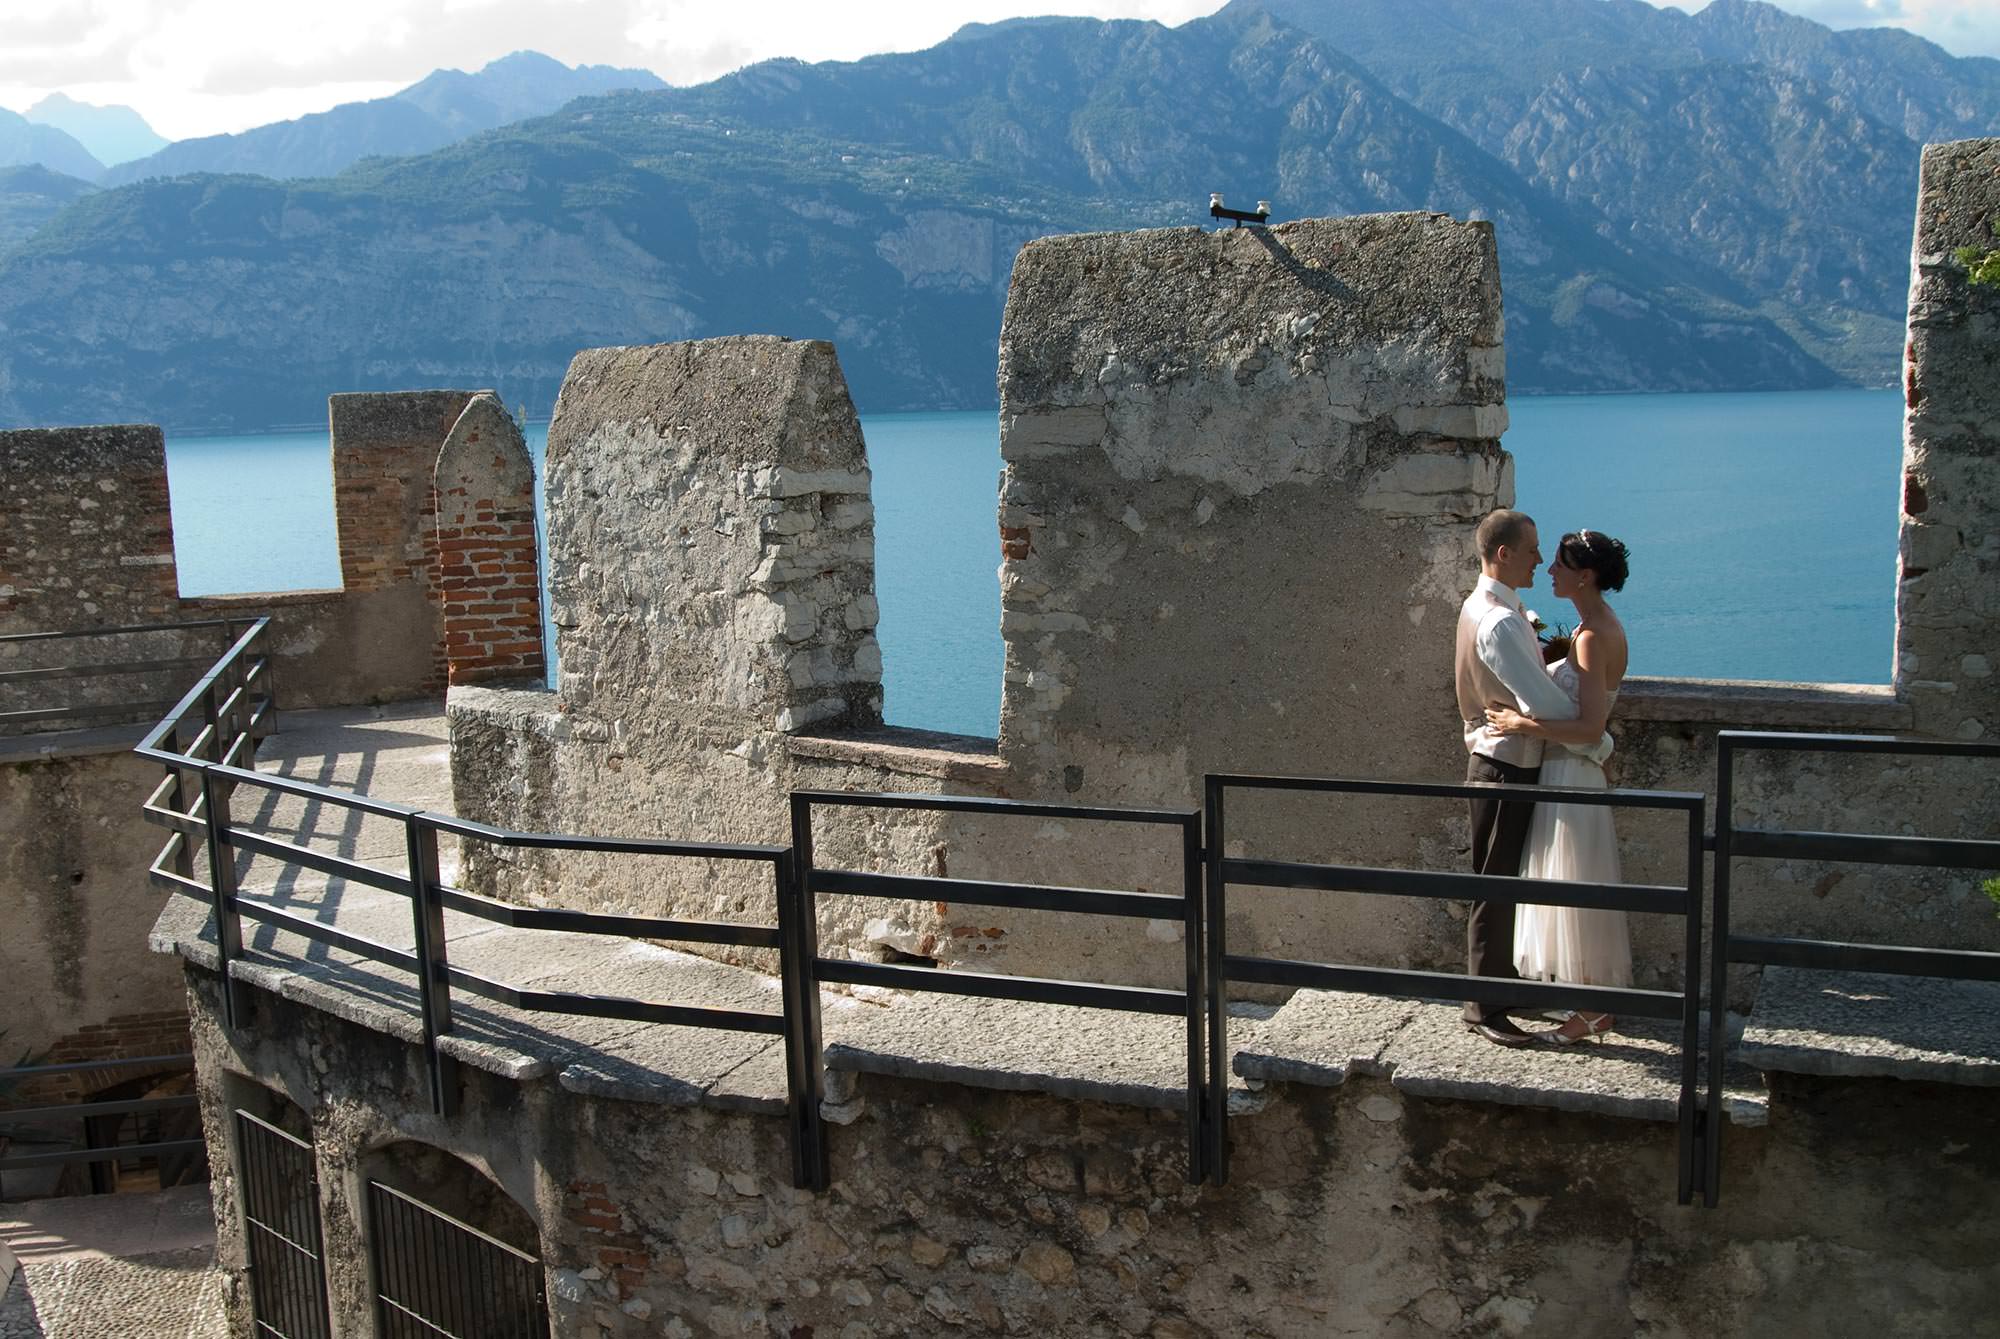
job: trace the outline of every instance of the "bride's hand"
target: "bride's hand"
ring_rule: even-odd
[[[1521,733],[1526,729],[1529,718],[1510,708],[1489,706],[1484,710],[1488,726],[1494,732],[1501,735]]]

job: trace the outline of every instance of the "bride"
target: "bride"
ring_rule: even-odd
[[[1627,546],[1597,531],[1582,530],[1562,536],[1549,572],[1555,595],[1573,602],[1579,619],[1568,656],[1548,668],[1555,682],[1578,703],[1574,720],[1539,721],[1508,708],[1488,707],[1488,723],[1497,733],[1530,735],[1552,743],[1587,750],[1599,741],[1629,661],[1625,630],[1604,597],[1622,588],[1627,575]],[[1627,917],[1623,911],[1524,904],[1517,907],[1513,950],[1516,967],[1523,977],[1604,986],[1629,986],[1633,981]],[[1610,808],[1540,802],[1534,807],[1520,874],[1527,878],[1618,883],[1622,875]],[[1538,783],[1548,787],[1601,790],[1608,786],[1600,764],[1566,748],[1549,750]],[[1600,1036],[1613,1026],[1611,1014],[1578,1012],[1546,1036],[1551,1042],[1570,1043]]]

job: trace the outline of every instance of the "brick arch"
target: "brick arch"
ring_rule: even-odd
[[[492,391],[475,394],[453,425],[438,456],[434,474],[439,594],[442,602],[447,676],[449,684],[541,679],[545,672],[534,500],[534,470],[519,428]]]

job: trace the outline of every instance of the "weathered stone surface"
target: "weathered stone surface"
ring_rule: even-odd
[[[1567,1333],[1625,1333],[1649,1327],[1745,1336],[1801,1328],[1832,1333],[1891,1294],[1917,1299],[1898,1313],[1904,1332],[1944,1336],[1982,1314],[1995,1277],[1986,1244],[2000,1217],[1988,1189],[1999,1168],[1982,1090],[1917,1084],[1855,1090],[1853,1080],[1795,1080],[1773,1096],[1783,1119],[1727,1132],[1722,1208],[1675,1207],[1672,1129],[1603,1115],[1427,1097],[1360,1074],[1335,1090],[1275,1085],[1260,1112],[1233,1118],[1230,1183],[1195,1188],[1183,1181],[1184,1129],[1176,1116],[1091,1102],[871,1076],[867,1111],[833,1138],[834,1184],[823,1196],[791,1189],[783,1114],[655,1105],[580,1092],[547,1075],[512,1082],[467,1070],[460,1115],[434,1118],[414,1047],[284,1000],[257,1001],[258,1029],[224,1033],[212,975],[190,972],[209,1136],[218,1158],[217,1205],[237,1204],[228,1112],[290,1093],[313,1140],[336,1316],[370,1314],[363,1189],[387,1144],[454,1166],[498,1202],[476,1221],[523,1217],[551,1279],[552,1333],[569,1336],[813,1333],[915,1337],[955,1331],[1317,1337],[1345,1331],[1418,1334],[1467,1323],[1493,1332],[1560,1321]],[[218,1217],[218,1264],[240,1279],[243,1225],[227,1208]],[[1618,1065],[1601,1046],[1562,1060],[1575,1068]],[[248,1334],[241,1286],[230,1291],[235,1333]]]
[[[1962,657],[1990,653],[2000,612],[2000,482],[1993,467],[2000,450],[2000,290],[1972,285],[1954,254],[1959,247],[1995,245],[1992,223],[2000,217],[2000,138],[1928,145],[1923,152],[1912,265],[1905,378],[1907,405],[1897,611],[1897,687],[1914,707],[1920,731],[1946,739],[1989,739],[2000,726],[2000,679],[1965,672]]]
[[[1755,1006],[1745,1026],[1741,1049],[1742,1061],[1763,1070],[1827,1076],[1869,1076],[1991,1086],[2000,1084],[2000,983],[1771,967],[1764,970]]]
[[[1015,795],[1093,803],[1172,807],[1196,803],[1205,771],[1452,777],[1464,769],[1448,684],[1452,612],[1476,576],[1470,525],[1512,494],[1511,466],[1495,440],[1505,425],[1498,267],[1490,225],[1401,213],[1218,232],[1183,229],[1042,239],[1021,252],[1002,333],[1001,625],[1007,648],[999,743]],[[1312,953],[1338,942],[1353,959],[1455,961],[1459,932],[1439,905],[1354,905],[1322,897],[1262,891],[1234,899],[1231,935],[1252,952],[1283,940]],[[1433,806],[1320,806],[1260,802],[1232,810],[1232,831],[1266,856],[1306,860],[1412,847],[1456,864],[1454,814]],[[1138,952],[1127,927],[1092,920],[1015,915],[1007,924],[1010,965],[1032,959],[1041,974],[1169,983],[1173,959]],[[1043,851],[1055,882],[1176,889],[1176,870],[1159,843],[1052,822]]]

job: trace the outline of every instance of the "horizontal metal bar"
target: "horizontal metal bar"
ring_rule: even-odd
[[[184,753],[173,755],[178,761],[197,766],[207,765],[211,760],[203,756],[214,747],[218,736],[216,728],[213,724],[204,724],[187,745]]]
[[[519,929],[575,933],[625,935],[630,937],[770,948],[782,947],[777,927],[722,922],[686,920],[520,906],[478,896],[457,888],[444,887],[439,890],[444,907]]]
[[[55,707],[25,709],[0,712],[0,723],[23,722],[34,720],[61,719],[90,719],[134,716],[146,719],[170,703],[150,702],[124,702],[106,705],[73,704]]]
[[[817,980],[976,997],[1101,1008],[1119,1011],[1180,1016],[1186,1013],[1188,996],[1180,991],[948,970],[915,966],[867,963],[819,958],[813,962]]]
[[[1767,751],[1799,751],[1981,758],[2000,757],[2000,743],[1914,739],[1890,736],[1748,731],[1729,730],[1718,732],[1718,745],[1738,752]]]
[[[994,799],[981,797],[904,793],[825,791],[799,791],[792,794],[812,804],[829,806],[936,810],[953,812],[1153,824],[1181,824],[1199,816],[1199,810],[1158,810],[1065,805],[1054,803]]]
[[[1969,869],[2000,869],[2000,840],[1945,839],[1886,834],[1860,834],[1733,828],[1730,838],[1731,856],[1820,860],[1824,861]]]
[[[774,862],[789,850],[789,846],[565,834],[516,832],[450,815],[424,811],[423,821],[438,830],[511,848],[561,849],[613,853]]]
[[[1784,937],[1730,935],[1727,946],[1728,960],[1734,962],[1787,967],[2000,982],[2000,953],[1837,942]]]
[[[197,836],[206,835],[206,824],[203,818],[148,802],[142,806],[142,814],[149,821],[180,833]]]
[[[419,969],[420,961],[416,954],[343,932],[325,924],[309,920],[238,895],[230,898],[230,905],[238,914],[321,943],[347,951],[369,960],[414,973]]]
[[[164,1071],[191,1070],[194,1066],[194,1056],[186,1051],[161,1055],[108,1059],[22,1067],[0,1068],[0,1079],[24,1079],[47,1075],[113,1069],[155,1068]]]
[[[154,886],[173,891],[179,891],[206,901],[213,897],[213,889],[195,879],[161,867],[162,863],[174,855],[174,843],[182,839],[177,833],[167,843],[148,871],[149,879]]]
[[[256,737],[246,730],[235,735],[218,760],[221,765],[230,766],[244,765],[239,761],[239,755],[247,749],[252,756],[251,762],[254,766],[254,754],[256,743]]]
[[[48,632],[33,632],[0,635],[0,644],[37,641],[93,638],[166,631],[181,631],[206,628],[244,626],[249,615],[235,618],[197,620],[169,623],[156,623]],[[267,616],[259,616],[258,621],[267,621]]]
[[[119,1114],[134,1114],[176,1108],[199,1107],[198,1094],[189,1093],[165,1097],[91,1102],[87,1101],[53,1106],[0,1110],[0,1119],[7,1122],[28,1121],[64,1121]]]
[[[356,883],[407,896],[411,890],[407,874],[388,872],[364,863],[302,847],[243,828],[233,828],[229,831],[227,844],[234,849],[268,855],[284,861]]]
[[[57,679],[90,678],[158,671],[176,670],[207,666],[212,662],[205,656],[144,661],[94,664],[0,671],[0,685]]]
[[[1680,1020],[1684,1013],[1685,997],[1678,992],[1472,976],[1452,973],[1224,955],[1224,978],[1231,981],[1364,993],[1450,1002],[1477,999],[1484,1003],[1521,1007],[1563,1006],[1600,1009],[1638,1016]]]
[[[1276,790],[1446,799],[1513,798],[1535,802],[1560,802],[1620,808],[1692,810],[1705,804],[1705,795],[1693,792],[1627,789],[1605,790],[1582,790],[1539,786],[1478,783],[1439,783],[1303,777],[1211,774],[1207,779],[1224,788]]]
[[[1465,873],[1340,866],[1233,858],[1221,861],[1221,874],[1225,882],[1270,887],[1527,904],[1573,906],[1665,914],[1686,914],[1687,891],[1671,885],[1604,884]]]
[[[52,1153],[14,1155],[0,1159],[0,1171],[17,1170],[35,1167],[73,1163],[95,1163],[119,1161],[129,1157],[145,1157],[174,1152],[188,1152],[207,1149],[205,1139],[192,1139],[130,1145],[94,1150],[86,1149]]]
[[[700,1006],[664,1004],[633,999],[579,993],[517,988],[452,967],[447,972],[451,987],[523,1010],[775,1035],[785,1034],[784,1015]]]
[[[1186,900],[1180,896],[1124,891],[868,873],[858,871],[814,869],[808,874],[811,892],[876,896],[914,900],[1127,917],[1180,920],[1186,913]]]

